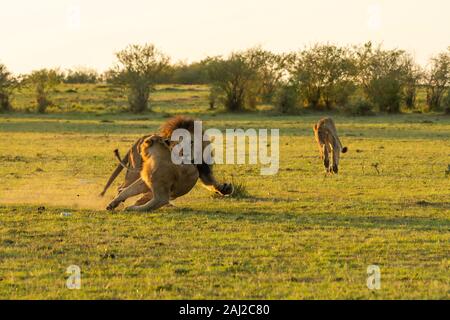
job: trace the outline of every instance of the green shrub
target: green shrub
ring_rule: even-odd
[[[287,114],[292,113],[296,110],[298,103],[298,92],[296,87],[288,84],[289,85],[284,85],[279,88],[276,94],[275,99],[275,106],[277,111],[283,114]]]
[[[367,99],[375,105],[381,111],[391,113],[396,113],[400,112],[400,108],[403,97],[404,89],[407,85],[411,76],[411,71],[414,67],[412,57],[404,51],[395,49],[393,50],[386,50],[379,46],[374,48],[370,42],[356,49],[355,53],[359,75],[358,74],[359,82],[365,92]]]
[[[248,189],[246,185],[244,183],[240,182],[233,182],[234,191],[233,192],[230,196],[230,197],[239,199],[250,198],[251,196],[248,191]]]
[[[78,69],[74,69],[68,70],[63,80],[64,83],[76,84],[91,83],[96,83],[100,80],[100,76],[99,75],[95,70],[86,68],[76,68]]]
[[[128,90],[128,100],[131,111],[136,113],[143,112],[149,109],[149,96],[154,87],[160,80],[169,64],[169,58],[150,43],[144,45],[131,45],[116,54],[118,62],[116,66],[106,73],[111,82],[126,86]]]
[[[446,96],[443,98],[442,105],[445,111],[450,110],[450,89],[448,89],[447,92]]]
[[[212,110],[214,110],[217,106],[218,101],[219,103],[220,96],[220,92],[219,92],[217,87],[211,86],[209,91],[208,100],[209,109]]]
[[[291,82],[296,83],[303,99],[307,105],[313,108],[318,108],[323,106],[330,110],[333,106],[346,104],[350,96],[354,91],[355,87],[354,82],[354,78],[356,74],[356,67],[352,52],[349,48],[326,44],[327,45],[320,45],[316,44],[310,48],[299,52],[292,58],[291,75]]]
[[[372,80],[369,89],[365,92],[367,92],[372,103],[378,106],[379,110],[383,112],[394,113],[400,112],[400,107],[402,99],[402,86],[401,82],[394,76],[388,75],[390,76],[381,77],[377,79]]]
[[[6,66],[0,64],[0,112],[7,112],[12,110],[10,99],[13,88],[16,86],[17,82],[10,72],[7,70]]]
[[[374,111],[374,105],[370,102],[366,100],[360,99],[355,102],[349,105],[346,109],[346,110],[349,115],[358,116],[371,116],[375,115]]]
[[[432,58],[430,62],[430,67],[426,74],[426,78],[427,98],[426,97],[427,105],[429,110],[439,110],[443,106],[442,104],[445,92],[450,85],[450,46],[445,53],[443,52]]]
[[[226,109],[231,112],[241,111],[248,107],[254,107],[256,103],[255,94],[255,84],[258,79],[258,66],[259,62],[251,50],[243,52],[233,52],[228,58],[216,57],[206,59],[204,62],[207,66],[209,80],[212,84],[213,88],[219,95]]]
[[[33,72],[25,78],[25,82],[33,87],[35,91],[35,97],[37,105],[37,111],[40,113],[45,113],[47,107],[52,104],[49,98],[50,93],[53,91],[57,84],[61,82],[63,78],[62,74],[58,70],[44,69],[33,71]]]

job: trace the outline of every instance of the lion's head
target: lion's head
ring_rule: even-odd
[[[170,147],[171,143],[170,139],[162,137],[156,134],[153,134],[146,138],[145,138],[140,147],[140,152],[143,158],[145,159],[151,157],[152,155],[164,153],[166,154],[170,154]]]

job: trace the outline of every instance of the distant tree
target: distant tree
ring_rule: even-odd
[[[431,59],[430,66],[426,74],[427,102],[427,104],[430,110],[438,110],[441,106],[442,99],[446,90],[450,85],[450,46],[446,52],[441,53]]]
[[[108,84],[114,85],[118,82],[116,78],[116,72],[113,67],[112,69],[107,70],[102,73],[100,77],[101,77],[102,81],[106,82]]]
[[[290,82],[286,82],[279,86],[276,92],[275,97],[275,106],[277,111],[283,114],[287,114],[292,113],[296,110],[298,103],[299,97],[298,86]]]
[[[216,104],[220,94],[218,87],[211,86],[208,97],[209,110],[210,109],[212,110],[216,108]]]
[[[449,87],[445,96],[442,101],[442,105],[444,109],[445,114],[450,114],[450,89]]]
[[[208,72],[206,66],[204,62],[195,62],[190,64],[184,63],[179,63],[171,66],[170,74],[168,82],[179,84],[204,84],[208,83]]]
[[[100,77],[96,70],[87,68],[79,67],[79,68],[67,70],[66,74],[63,80],[64,83],[76,84],[91,83],[95,83],[99,81]]]
[[[245,107],[250,108],[254,107],[258,90],[258,74],[260,65],[260,61],[252,50],[241,52],[234,52],[227,58],[216,57],[210,58],[203,62],[207,64],[208,76],[213,88],[219,94],[223,101],[225,108],[229,111],[242,111]]]
[[[356,73],[354,61],[349,49],[326,44],[328,45],[316,45],[297,54],[291,72],[293,79],[298,85],[300,93],[308,105],[314,108],[319,107],[321,103],[329,110],[333,105],[346,104],[349,97],[355,89],[354,81],[353,79]]]
[[[118,62],[109,73],[113,82],[126,86],[128,90],[128,100],[131,112],[143,112],[149,109],[149,98],[150,94],[153,89],[155,84],[158,83],[169,63],[169,58],[157,49],[151,44],[143,45],[131,45],[116,54]]]
[[[288,54],[276,54],[266,50],[257,47],[248,51],[253,57],[255,59],[258,73],[257,86],[259,90],[257,93],[261,101],[265,103],[271,103],[278,89],[282,84],[284,79],[288,74],[288,66],[292,59],[292,55]]]
[[[393,50],[384,50],[379,46],[375,49],[370,42],[356,49],[358,72],[358,77],[366,95],[369,100],[382,111],[390,113],[396,113],[400,111],[401,102],[403,97],[403,92],[408,74],[408,62],[410,58],[404,51],[395,49]]]
[[[421,83],[424,76],[422,68],[417,64],[414,61],[410,56],[406,56],[404,65],[405,71],[404,84],[404,88],[403,95],[406,108],[410,109],[414,109],[416,105],[417,89]]]
[[[41,70],[32,71],[31,74],[25,77],[24,81],[33,87],[35,91],[35,97],[37,105],[37,111],[40,113],[45,113],[46,109],[51,103],[49,96],[52,91],[56,85],[62,82],[63,76],[58,70],[52,69],[39,69]]]
[[[11,111],[12,107],[10,99],[13,90],[17,85],[17,80],[13,76],[7,69],[5,65],[0,64],[0,112],[4,112]]]
[[[374,107],[372,103],[366,99],[360,97],[356,99],[345,108],[346,113],[353,116],[370,116],[375,114],[374,110],[373,112]]]

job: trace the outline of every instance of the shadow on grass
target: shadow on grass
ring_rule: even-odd
[[[416,203],[408,204],[404,204],[402,205],[410,207],[412,204],[412,206],[421,207],[426,207],[437,208],[446,210],[450,210],[450,202],[429,202],[425,200],[422,200],[418,201],[414,202]]]
[[[405,229],[423,231],[429,231],[450,232],[450,219],[406,216],[398,216],[390,217],[386,216],[362,215],[338,215],[332,212],[308,213],[272,213],[265,211],[250,210],[242,213],[230,212],[224,210],[210,209],[202,209],[201,211],[189,208],[179,208],[161,209],[157,211],[149,213],[137,213],[139,212],[127,213],[118,210],[112,214],[106,211],[99,211],[83,209],[70,209],[55,207],[46,207],[44,211],[59,214],[59,212],[67,211],[81,214],[80,219],[84,215],[90,219],[95,218],[104,219],[106,214],[107,216],[114,219],[114,214],[118,218],[122,219],[128,216],[134,220],[140,216],[144,219],[152,217],[156,214],[161,218],[178,219],[182,220],[191,219],[194,221],[199,218],[204,217],[213,220],[219,220],[228,224],[243,221],[256,224],[263,223],[280,224],[287,223],[297,225],[306,228],[322,228],[326,229],[341,228],[380,229]],[[7,205],[0,205],[0,214],[9,214],[13,215],[17,213],[24,214],[31,216],[36,214],[40,214],[42,208],[37,206]]]
[[[171,216],[178,215],[184,219],[191,217],[206,216],[211,219],[223,220],[227,222],[242,221],[248,221],[256,223],[292,223],[306,227],[340,228],[344,227],[366,229],[410,229],[424,231],[443,231],[450,232],[450,219],[405,216],[399,217],[393,217],[366,215],[336,215],[336,213],[330,213],[324,212],[311,214],[311,213],[298,214],[290,213],[270,213],[262,211],[248,211],[244,213],[236,213],[218,210],[202,210],[202,212],[193,209],[185,208],[177,212],[170,213]]]

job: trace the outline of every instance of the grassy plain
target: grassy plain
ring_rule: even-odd
[[[141,115],[121,113],[126,100],[112,89],[85,85],[60,88],[54,100],[60,106],[47,115],[17,113],[0,116],[0,298],[51,299],[113,298],[130,299],[204,298],[295,299],[448,299],[450,295],[450,117],[434,114],[408,114],[392,116],[346,117],[334,114],[342,140],[350,151],[342,157],[339,175],[325,178],[311,130],[312,124],[325,114],[312,113],[296,116],[277,116],[267,110],[236,115],[207,110],[205,87],[162,86],[153,96],[154,112]],[[186,196],[175,201],[175,206],[148,213],[110,213],[103,210],[115,193],[115,185],[103,199],[97,196],[116,163],[111,150],[118,147],[123,152],[142,134],[153,132],[170,115],[188,113],[203,118],[205,126],[220,128],[280,128],[280,170],[276,176],[259,176],[259,166],[243,165],[221,165],[214,168],[219,179],[243,183],[249,195],[244,198],[217,198],[199,185]],[[80,290],[66,289],[66,268],[71,265],[81,266],[82,286]],[[381,268],[381,290],[369,290],[366,285],[367,267],[374,264]],[[15,102],[22,105],[31,104],[31,99],[25,91]]]

